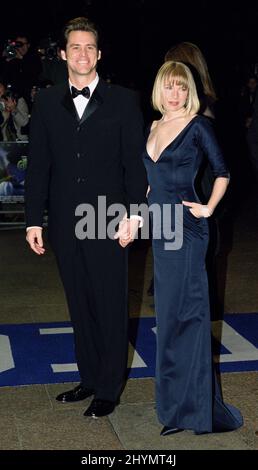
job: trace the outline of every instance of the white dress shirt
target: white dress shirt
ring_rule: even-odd
[[[89,101],[89,99],[80,94],[75,98],[73,100],[75,106],[80,119],[81,119],[82,116]],[[95,89],[99,81],[99,77],[97,73],[96,76],[94,80],[88,85],[88,87],[90,91],[90,97]],[[69,78],[69,85],[71,91],[71,87],[74,86],[72,82],[71,82]]]

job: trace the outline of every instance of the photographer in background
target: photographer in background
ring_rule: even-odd
[[[68,81],[68,74],[66,62],[61,58],[60,48],[57,41],[53,40],[50,35],[49,37],[42,39],[40,42],[38,51],[41,57],[42,71],[39,76],[39,81],[42,82],[50,81],[54,85],[55,85]]]
[[[6,83],[10,83],[15,90],[28,102],[31,88],[37,80],[42,68],[40,57],[36,53],[31,50],[29,41],[26,35],[22,34],[17,34],[14,40],[8,42],[8,43],[4,49],[2,55],[1,69],[0,71]]]
[[[0,82],[0,110],[1,116],[0,120],[1,132],[1,137],[3,141],[28,141],[28,136],[26,132],[26,127],[29,122],[29,112],[27,104],[24,98],[19,96],[17,92],[12,89],[8,89],[3,82]]]

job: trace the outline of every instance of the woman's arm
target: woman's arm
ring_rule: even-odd
[[[207,204],[207,207],[211,213],[211,215],[214,211],[216,207],[224,195],[227,189],[227,187],[229,183],[229,178],[223,177],[217,177],[214,182],[214,183],[211,195]]]
[[[208,205],[204,205],[199,203],[194,202],[182,201],[183,205],[184,205],[190,208],[190,212],[197,218],[204,217],[206,218],[211,216],[215,209],[218,204],[224,195],[226,191],[227,187],[229,183],[229,178],[225,177],[217,177],[214,183],[211,195],[207,204]]]

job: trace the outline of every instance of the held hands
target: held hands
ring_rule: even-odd
[[[197,218],[201,218],[202,217],[207,218],[211,216],[213,211],[206,205],[203,205],[199,203],[184,201],[182,201],[182,204],[188,207],[193,216]]]
[[[41,255],[45,253],[45,250],[43,246],[42,232],[42,228],[30,228],[27,232],[27,234],[26,239],[30,246],[30,247],[36,254]]]
[[[119,239],[119,244],[124,248],[130,243],[134,241],[137,232],[139,227],[139,220],[135,219],[130,219],[124,218],[119,224],[119,228],[114,237],[114,239]]]

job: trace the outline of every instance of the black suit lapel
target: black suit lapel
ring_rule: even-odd
[[[81,118],[80,119],[73,101],[68,83],[65,89],[65,93],[62,100],[62,104],[71,115],[81,124],[87,120],[99,107],[103,103],[106,92],[107,92],[108,86],[102,79],[100,79],[97,86],[94,91],[89,101]]]
[[[80,119],[73,101],[70,90],[69,86],[67,85],[66,89],[65,94],[62,100],[62,104],[71,115],[78,121],[80,121]]]
[[[103,102],[107,86],[107,85],[104,81],[100,79],[99,82],[92,95],[87,106],[86,107],[81,119],[80,123],[82,123],[86,121],[99,107]]]

